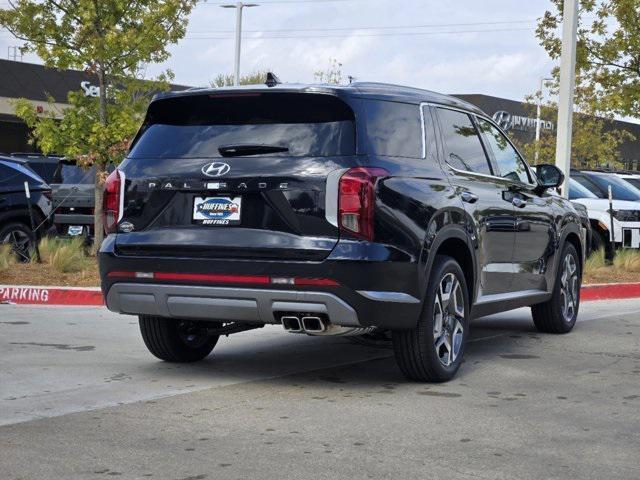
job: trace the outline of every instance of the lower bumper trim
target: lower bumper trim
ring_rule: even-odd
[[[118,282],[112,285],[106,297],[106,304],[110,310],[118,313],[158,315],[168,317],[210,320],[267,323],[279,323],[274,312],[303,312],[326,313],[332,324],[351,327],[361,327],[356,311],[347,303],[333,294],[325,292],[234,288]]]

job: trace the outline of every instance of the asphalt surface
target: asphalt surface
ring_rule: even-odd
[[[467,479],[640,479],[640,300],[584,303],[575,332],[564,336],[543,335],[535,332],[527,309],[475,321],[465,363],[454,381],[437,385],[407,383],[399,373],[390,350],[353,345],[344,339],[307,337],[286,334],[274,326],[221,339],[212,356],[200,364],[183,366],[163,364],[146,353],[134,318],[112,314],[103,309],[0,306],[0,479],[163,479],[174,480],[245,479]]]

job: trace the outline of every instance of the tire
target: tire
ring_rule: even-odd
[[[152,354],[158,358],[167,362],[184,363],[196,362],[205,358],[209,355],[217,343],[219,336],[207,335],[205,330],[198,328],[198,323],[194,322],[147,315],[139,315],[139,321],[140,329],[145,345]]]
[[[34,242],[34,237],[30,227],[23,223],[19,222],[12,222],[0,227],[0,243],[5,244],[11,244],[13,252],[15,253],[19,262],[26,263],[30,261],[31,257],[31,252]]]
[[[580,300],[580,290],[582,275],[578,253],[572,244],[566,243],[562,250],[552,297],[546,302],[531,307],[534,324],[539,332],[563,334],[569,333],[573,328],[577,318]]]
[[[592,236],[590,248],[591,253],[595,252],[601,249],[607,251],[607,240],[602,232],[598,230],[592,230]]]
[[[423,382],[444,382],[453,378],[461,365],[469,331],[470,302],[464,274],[458,263],[450,257],[438,255],[435,259],[428,286],[422,312],[415,329],[393,332],[393,344],[395,356],[400,369],[408,379]],[[447,315],[442,315],[443,308]],[[449,300],[445,299],[448,292]]]

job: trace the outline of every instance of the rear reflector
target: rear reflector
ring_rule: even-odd
[[[107,274],[107,278],[120,279],[131,279],[135,278],[150,279],[168,281],[181,281],[199,283],[238,284],[286,285],[309,286],[339,286],[339,283],[332,279],[320,278],[280,277],[275,277],[255,275],[236,275],[214,274],[173,273],[167,272],[145,272],[123,271],[112,271]]]

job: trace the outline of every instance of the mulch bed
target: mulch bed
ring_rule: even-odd
[[[62,273],[54,269],[50,265],[44,264],[30,263],[28,264],[19,264],[13,265],[10,269],[0,272],[0,285],[23,285],[46,286],[96,287],[100,285],[100,280],[98,272],[97,263],[91,268],[82,272]]]

